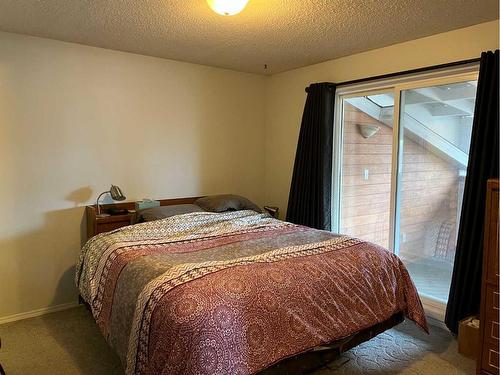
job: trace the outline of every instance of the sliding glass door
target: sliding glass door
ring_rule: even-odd
[[[448,299],[469,149],[478,70],[470,68],[466,73],[442,74],[440,76],[381,84],[378,90],[372,83],[368,90],[362,88],[346,89],[338,94],[336,105],[334,192],[332,221],[336,231],[376,243],[398,254],[407,267],[423,300],[438,308],[437,317],[442,317]]]
[[[443,303],[447,302],[451,279],[459,219],[470,144],[476,87],[476,81],[465,81],[410,89],[401,91],[400,142],[400,150],[398,184],[398,213],[397,230],[399,234],[396,246],[420,293],[427,297]]]

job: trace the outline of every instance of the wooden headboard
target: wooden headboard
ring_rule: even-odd
[[[131,212],[127,214],[102,217],[97,217],[97,209],[96,205],[86,206],[87,234],[87,240],[97,234],[107,232],[125,226],[132,224],[136,212]],[[193,204],[199,197],[185,197],[187,198],[164,199],[159,200],[161,206],[177,205],[182,204]],[[122,202],[124,203],[108,204],[101,205],[101,212],[105,213],[108,209],[113,208],[126,209],[131,211],[135,210],[135,202]]]

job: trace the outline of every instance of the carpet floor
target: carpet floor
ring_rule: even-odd
[[[108,375],[124,373],[117,357],[106,344],[91,316],[84,307],[71,309],[17,322],[0,325],[0,337],[2,341],[0,352],[0,362],[8,375],[27,374],[71,375],[76,374]],[[418,329],[412,322],[406,321],[400,325],[353,349],[315,371],[315,375],[407,374],[412,375],[445,375],[449,374],[464,375],[475,374],[475,362],[457,354],[457,343],[450,333],[440,328],[431,327],[431,334],[427,335]],[[270,373],[277,373],[281,371],[271,369]]]

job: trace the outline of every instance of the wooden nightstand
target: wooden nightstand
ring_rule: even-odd
[[[101,217],[97,217],[97,212],[95,206],[86,206],[87,230],[87,240],[96,235],[100,233],[108,232],[132,224],[135,212],[130,212],[126,214],[120,215],[116,215]]]
[[[279,207],[273,206],[264,206],[263,208],[273,217],[277,219],[279,219]]]

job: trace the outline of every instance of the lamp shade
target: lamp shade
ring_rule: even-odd
[[[115,185],[111,185],[110,192],[110,194],[113,200],[118,201],[122,201],[126,199],[126,198],[123,193],[119,187]]]
[[[207,0],[208,4],[213,11],[221,15],[228,16],[234,15],[240,13],[244,9],[247,4],[249,0]]]

